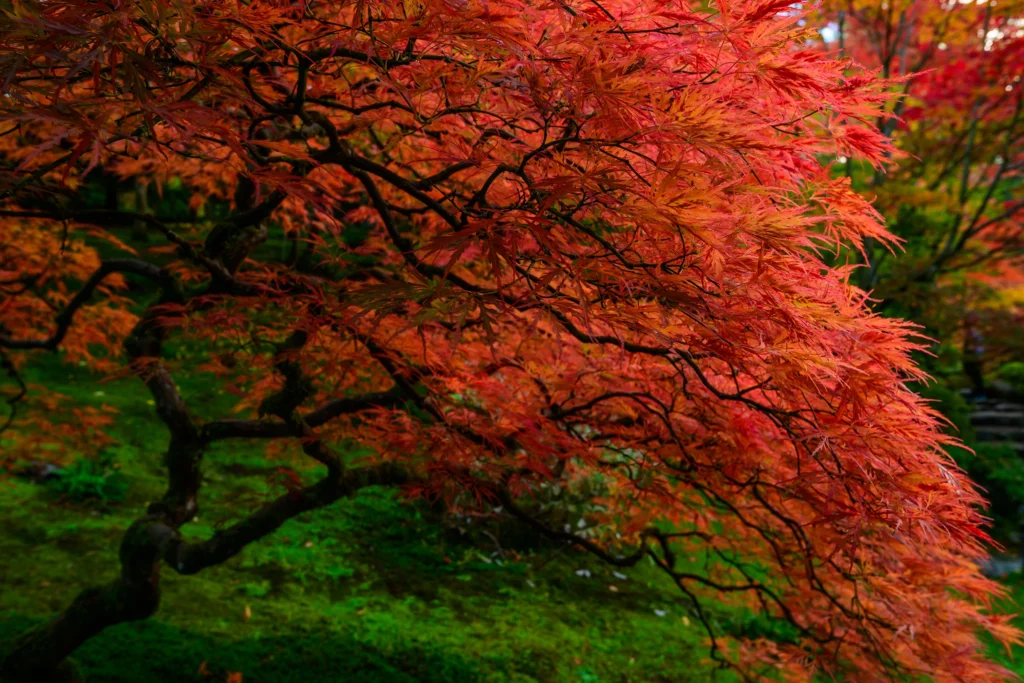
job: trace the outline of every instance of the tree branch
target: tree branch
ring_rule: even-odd
[[[405,471],[392,462],[348,470],[340,477],[327,476],[315,484],[283,495],[254,513],[231,526],[214,534],[209,540],[197,543],[182,542],[176,529],[162,525],[154,525],[151,532],[156,538],[165,561],[180,574],[194,574],[208,567],[217,565],[236,555],[248,545],[272,533],[289,520],[303,513],[326,506],[365,487],[381,485],[394,486],[408,483],[411,479]]]
[[[351,414],[377,407],[396,407],[405,401],[402,394],[394,389],[390,391],[369,393],[358,396],[335,399],[304,415],[303,420],[309,427],[318,427],[342,415]],[[291,436],[290,428],[286,423],[279,421],[245,420],[216,420],[205,424],[202,429],[203,438],[207,443],[230,438],[282,438]]]
[[[135,259],[120,258],[104,260],[101,265],[89,278],[79,291],[55,319],[56,329],[49,338],[40,340],[25,340],[13,339],[5,335],[0,335],[0,347],[25,350],[30,349],[39,349],[56,350],[66,335],[78,310],[87,303],[95,290],[107,276],[113,273],[135,274],[149,279],[159,285],[164,293],[164,298],[169,302],[182,302],[184,296],[178,284],[168,272],[154,265]]]

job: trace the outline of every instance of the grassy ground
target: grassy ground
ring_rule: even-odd
[[[594,682],[730,680],[710,666],[703,633],[676,591],[648,565],[619,573],[579,552],[546,550],[502,556],[484,534],[459,535],[426,506],[405,501],[387,489],[367,489],[352,499],[302,517],[224,565],[187,578],[164,571],[164,598],[159,613],[151,620],[109,629],[75,655],[88,681],[110,683],[205,681],[286,682],[539,681]],[[110,406],[119,411],[109,434],[117,441],[109,450],[128,489],[119,502],[77,502],[48,486],[0,473],[0,642],[64,607],[81,588],[110,580],[116,570],[117,547],[122,531],[164,487],[161,457],[166,437],[141,384],[131,379],[105,383],[81,369],[50,360],[27,369],[25,378],[65,393],[75,405]],[[282,489],[273,481],[278,466],[303,462],[267,456],[262,443],[219,443],[206,456],[201,518],[186,528],[189,537],[202,538]],[[200,376],[178,375],[181,389],[202,414],[225,415],[235,399],[211,388]],[[725,630],[749,633],[763,627],[741,614],[720,613],[714,616]],[[1024,602],[1024,576],[1006,579],[1014,598],[1003,606],[1011,612]],[[993,650],[992,655],[1024,674],[1024,650],[1009,654]],[[82,454],[51,452],[44,457],[69,463]]]
[[[1002,582],[1008,590],[1008,596],[998,604],[997,609],[1003,613],[1018,615],[1015,620],[1016,626],[1024,631],[1024,574],[1017,572],[1002,578]],[[992,642],[990,638],[985,637],[986,641],[990,642],[989,657],[998,662],[1015,673],[1019,679],[1024,679],[1024,647],[1020,646],[1015,647],[1010,651]]]
[[[428,508],[403,501],[390,491],[370,488],[354,498],[296,520],[225,565],[187,578],[165,571],[163,604],[153,620],[111,628],[82,649],[76,657],[88,680],[114,683],[229,679],[229,672],[240,672],[245,682],[328,681],[697,681],[714,679],[701,632],[672,588],[647,566],[620,575],[572,550],[502,558],[493,545],[482,547],[445,530]],[[76,368],[52,362],[28,369],[29,381],[45,382],[80,403],[113,406],[120,412],[110,434],[119,442],[112,450],[128,488],[124,501],[106,504],[75,502],[48,487],[10,475],[0,476],[0,641],[67,605],[80,588],[109,580],[116,570],[116,548],[123,529],[163,488],[160,457],[165,437],[140,384],[133,380],[103,383]],[[200,522],[188,526],[188,535],[201,538],[281,488],[270,482],[280,461],[269,461],[260,444],[219,445],[208,454]],[[178,379],[189,398],[219,415],[232,401],[185,375]],[[54,454],[66,462],[75,454]]]

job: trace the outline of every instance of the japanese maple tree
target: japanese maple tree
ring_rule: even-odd
[[[1018,633],[987,609],[999,587],[981,576],[980,497],[947,456],[937,414],[903,384],[922,375],[908,357],[921,343],[907,324],[871,314],[848,269],[827,267],[824,252],[868,239],[896,247],[871,205],[819,161],[841,153],[881,166],[890,152],[889,138],[872,124],[888,94],[882,84],[811,46],[810,33],[788,1],[436,0],[315,2],[15,0],[1,9],[0,345],[16,408],[23,393],[18,369],[34,355],[58,350],[105,373],[126,367],[145,383],[169,435],[166,492],[124,533],[117,579],[86,590],[56,619],[25,634],[2,664],[4,676],[25,681],[51,675],[78,646],[107,627],[157,611],[161,570],[190,574],[225,561],[293,518],[372,484],[499,507],[534,531],[623,567],[651,558],[691,600],[715,659],[749,677],[855,673],[866,681],[905,673],[961,682],[999,679],[1005,672],[983,656],[979,630],[1013,643]],[[186,542],[179,531],[200,509],[203,454],[213,443],[242,439],[294,443],[324,470],[204,541]],[[78,191],[99,174],[157,188],[182,185],[193,193],[192,220],[171,224],[145,212],[82,205]],[[181,364],[245,390],[236,415],[196,415],[172,379]],[[786,621],[796,636],[784,641],[728,638],[713,613],[730,604]],[[553,485],[591,497],[586,536],[548,524],[535,510]],[[190,354],[183,360],[164,357],[172,339]],[[295,245],[284,255],[264,245],[272,237]],[[695,553],[709,559],[699,571],[679,559]],[[151,295],[140,311],[128,285]]]

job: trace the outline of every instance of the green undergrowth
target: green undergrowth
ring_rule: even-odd
[[[651,566],[616,570],[580,552],[550,547],[516,553],[476,533],[461,534],[425,503],[406,500],[395,490],[370,488],[331,507],[304,515],[223,565],[189,577],[164,570],[162,605],[154,619],[107,629],[74,656],[89,683],[233,681],[276,683],[458,681],[626,682],[727,681],[732,677],[710,665],[705,633],[679,591]],[[124,530],[164,488],[161,456],[167,438],[142,384],[130,379],[102,382],[81,368],[51,358],[25,369],[25,379],[66,394],[71,404],[116,408],[117,416],[108,433],[115,441],[94,453],[41,454],[81,470],[95,495],[71,495],[70,483],[36,483],[0,469],[0,644],[66,606],[81,588],[102,583],[115,576],[118,543]],[[219,442],[206,454],[200,517],[184,529],[187,538],[202,539],[283,491],[279,468],[290,467],[308,482],[317,474],[297,457],[268,454],[262,442]],[[227,416],[236,400],[199,376],[178,372],[179,387],[204,420]],[[782,624],[740,613],[718,611],[711,614],[718,628],[733,635],[787,641],[795,636]],[[993,646],[991,655],[1024,674],[1024,650],[1006,655]],[[1002,607],[1013,612],[1024,593],[1024,578],[1007,579],[1013,598]],[[116,496],[94,479],[116,473]],[[80,465],[99,455],[103,467]]]
[[[109,629],[83,647],[75,657],[89,682],[227,680],[230,671],[241,673],[245,682],[372,681],[678,681],[729,680],[709,665],[704,633],[679,593],[650,566],[617,572],[577,551],[548,549],[520,555],[464,536],[440,523],[439,513],[390,489],[370,488],[329,508],[304,515],[223,565],[189,577],[164,570],[162,607],[153,619]],[[124,529],[163,489],[161,454],[167,438],[141,386],[133,380],[100,383],[83,370],[53,361],[26,369],[27,381],[47,384],[79,404],[116,407],[119,412],[109,433],[117,441],[111,448],[121,488],[116,499],[70,496],[59,487],[31,482],[11,472],[0,477],[0,642],[66,606],[81,588],[110,580],[116,572],[117,545]],[[206,456],[200,516],[185,529],[188,538],[202,538],[284,490],[276,479],[280,466],[295,467],[305,480],[316,472],[302,469],[299,460],[269,459],[262,443],[218,443]],[[179,376],[182,392],[211,417],[226,415],[234,400],[186,374]],[[719,614],[720,625],[738,631],[769,628],[736,615]],[[61,454],[64,464],[91,455]]]
[[[1015,572],[999,579],[1008,593],[1005,597],[996,601],[995,610],[1000,613],[1017,615],[1014,620],[1015,625],[1024,632],[1024,611],[1021,606],[1024,605],[1024,573]],[[1018,645],[1008,649],[998,644],[987,634],[983,634],[984,641],[989,644],[988,651],[988,656],[1016,674],[1019,679],[1024,679],[1024,646]]]

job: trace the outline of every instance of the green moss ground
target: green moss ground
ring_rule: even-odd
[[[229,672],[240,672],[245,683],[535,681],[588,683],[731,680],[709,664],[704,635],[676,590],[648,565],[620,573],[576,551],[547,549],[503,559],[485,537],[448,530],[427,506],[402,500],[393,490],[366,489],[353,499],[301,517],[220,567],[186,578],[165,569],[163,602],[155,618],[110,629],[80,649],[75,658],[89,683],[225,681]],[[125,501],[107,504],[72,502],[44,486],[0,472],[0,643],[64,607],[82,587],[108,581],[117,570],[116,555],[121,532],[163,489],[162,453],[166,437],[141,384],[133,380],[101,382],[83,370],[50,359],[27,369],[25,379],[57,389],[77,404],[114,406],[119,414],[109,433],[118,443],[112,449],[128,487]],[[302,467],[301,460],[270,459],[259,442],[220,443],[207,454],[200,520],[185,529],[188,537],[201,538],[282,490],[274,481],[277,466]],[[210,387],[201,376],[178,375],[180,387],[201,415],[226,416],[235,399]],[[727,632],[773,636],[770,625],[731,612],[713,615]],[[1014,612],[1024,599],[1024,576],[1006,579],[1014,595],[1002,608]],[[1009,655],[992,648],[992,655],[1024,674],[1024,648]],[[78,454],[62,453],[64,463]]]
[[[155,619],[110,629],[81,649],[76,658],[88,680],[109,683],[224,680],[228,671],[241,672],[245,682],[378,681],[681,681],[722,680],[708,665],[703,637],[677,593],[649,568],[640,567],[619,578],[610,569],[573,550],[543,552],[507,561],[443,528],[428,508],[401,500],[392,490],[367,489],[354,498],[296,520],[221,567],[186,578],[165,570],[163,602]],[[161,453],[165,437],[141,386],[133,380],[102,383],[77,368],[51,362],[28,369],[27,380],[45,382],[81,403],[115,406],[120,412],[111,433],[117,439],[116,458],[129,485],[125,501],[102,506],[65,500],[46,487],[9,475],[0,477],[0,641],[64,607],[80,588],[109,580],[116,571],[116,548],[124,528],[162,489]],[[232,442],[208,453],[200,521],[187,527],[188,536],[202,537],[281,489],[270,481],[281,461],[268,460],[260,444]],[[231,401],[186,375],[178,378],[187,396],[211,414],[224,414]],[[198,674],[203,661],[212,678]]]

